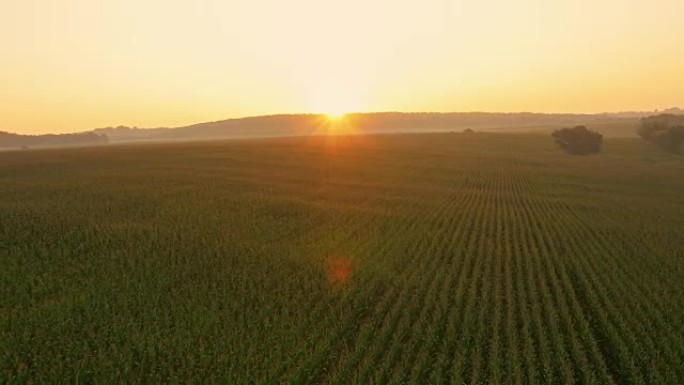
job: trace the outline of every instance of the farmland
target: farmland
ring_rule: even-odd
[[[684,383],[684,158],[665,154],[636,139],[613,139],[598,156],[577,157],[561,154],[546,135],[442,134],[321,137],[0,152],[0,383],[190,383],[270,384],[435,383]]]

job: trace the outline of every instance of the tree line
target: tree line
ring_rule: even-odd
[[[682,153],[682,149],[684,142],[684,115],[666,114],[651,116],[641,119],[639,128],[637,130],[638,135],[643,139],[654,144],[663,150],[672,153]],[[554,131],[551,135],[557,145],[567,153],[575,155],[586,155],[599,153],[602,149],[603,141],[603,135],[595,131],[590,130],[583,126],[576,126],[572,128],[565,128]]]
[[[641,119],[641,124],[637,132],[641,138],[656,145],[665,151],[673,153],[681,153],[684,140],[684,115],[664,114],[656,115]]]
[[[40,147],[59,146],[82,145],[103,144],[108,142],[107,136],[89,132],[83,133],[54,135],[50,134],[46,135],[22,135],[5,132],[0,131],[0,148],[27,148],[35,146]]]

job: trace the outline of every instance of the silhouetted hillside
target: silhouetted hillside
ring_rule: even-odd
[[[384,113],[359,113],[349,114],[339,121],[330,121],[325,115],[313,114],[261,116],[204,123],[164,130],[157,129],[153,138],[171,140],[176,139],[278,136],[323,134],[328,132],[353,133],[427,132],[461,130],[468,128],[479,130],[504,130],[510,128],[526,128],[532,131],[536,128],[549,128],[585,124],[629,123],[633,125],[636,120],[632,117],[617,117],[606,114],[552,114],[530,113],[486,113],[482,112],[460,113],[408,113],[386,112]],[[626,135],[634,135],[631,127],[625,131]]]
[[[335,121],[322,114],[290,114],[250,117],[217,121],[172,128],[144,128],[121,126],[100,128],[79,134],[27,136],[0,132],[0,147],[87,145],[111,142],[135,142],[215,139],[332,134],[371,134],[375,133],[463,131],[469,129],[477,131],[549,133],[558,128],[581,125],[594,129],[606,136],[633,136],[641,118],[649,115],[653,112],[629,112],[589,114],[501,113],[473,112],[457,113],[414,113],[384,112],[380,113],[351,113]],[[674,108],[666,111],[677,113],[683,111]]]

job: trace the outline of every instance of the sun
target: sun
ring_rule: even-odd
[[[340,111],[332,111],[324,112],[325,117],[329,120],[332,121],[337,121],[342,119],[348,114],[346,113],[348,112],[339,110]]]
[[[336,109],[328,109],[320,113],[322,119],[319,128],[327,135],[341,135],[356,133],[353,120],[350,116],[350,110]]]
[[[328,110],[328,112],[321,113],[324,118],[324,121],[322,126],[327,134],[339,134],[350,133],[351,125],[348,119],[346,119],[348,112],[340,110]]]
[[[319,84],[316,88],[311,90],[308,96],[308,110],[313,111],[322,115],[329,121],[333,122],[341,120],[349,114],[360,109],[361,105],[359,96],[356,88],[349,87],[342,83],[329,82]]]

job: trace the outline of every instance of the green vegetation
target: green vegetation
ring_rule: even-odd
[[[302,138],[6,152],[0,156],[0,383],[299,383],[421,383],[684,383],[684,161],[636,139],[611,139],[600,155],[589,157],[560,156],[547,136],[438,134]]]

